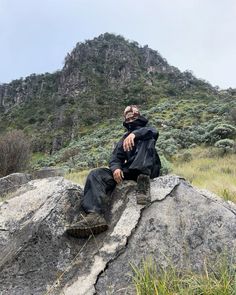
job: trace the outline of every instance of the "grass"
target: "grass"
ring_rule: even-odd
[[[45,154],[41,152],[36,152],[32,154],[31,162],[32,161],[37,161],[41,159],[45,156]]]
[[[192,184],[195,186],[209,190],[222,197],[226,200],[236,202],[236,154],[231,154],[223,156],[224,157],[216,156],[212,157],[212,156],[207,149],[201,148],[196,148],[191,151],[192,156],[192,160],[179,162],[177,161],[173,163],[173,173],[182,176]]]
[[[167,270],[159,269],[152,258],[149,257],[141,262],[140,266],[131,265],[133,272],[133,281],[136,291],[136,295],[236,295],[236,274],[233,266],[229,267],[227,264],[225,259],[219,259],[218,263],[214,267],[214,271],[210,272],[206,265],[203,274],[197,274],[190,271],[184,273],[180,273],[173,267]]]
[[[75,183],[77,183],[83,186],[84,186],[86,178],[90,170],[85,170],[81,171],[68,173],[65,175],[65,178]]]

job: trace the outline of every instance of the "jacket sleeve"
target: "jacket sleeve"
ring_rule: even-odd
[[[133,133],[135,134],[135,138],[138,140],[147,140],[153,138],[155,139],[155,141],[158,139],[159,133],[156,128],[152,127],[143,127],[141,128],[136,130],[131,133]]]
[[[117,143],[117,144],[112,154],[112,155],[111,159],[109,163],[109,167],[113,173],[116,169],[121,169],[122,171],[122,166],[126,159],[126,153],[124,152],[123,145],[123,139]]]

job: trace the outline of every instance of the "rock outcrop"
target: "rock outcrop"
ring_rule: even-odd
[[[20,187],[24,184],[28,183],[31,179],[31,175],[23,173],[14,173],[7,176],[0,178],[0,198],[14,191]]]
[[[196,271],[202,271],[205,259],[213,263],[222,252],[230,256],[232,262],[236,262],[236,257],[234,251],[236,244],[236,208],[235,204],[224,201],[208,192],[198,190],[192,187],[184,180],[176,176],[166,176],[155,179],[151,185],[152,203],[146,207],[136,204],[135,187],[135,182],[125,182],[117,187],[113,194],[110,209],[105,213],[110,225],[108,231],[97,236],[79,240],[68,236],[64,232],[65,226],[78,218],[81,211],[80,206],[80,199],[82,195],[82,188],[60,177],[55,177],[30,181],[13,193],[12,198],[0,204],[0,294],[22,295],[37,294],[134,294],[131,282],[131,270],[130,263],[139,264],[142,258],[151,255],[159,265],[166,267],[171,264],[182,269],[190,268]]]

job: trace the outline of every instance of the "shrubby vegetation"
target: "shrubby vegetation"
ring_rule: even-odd
[[[225,139],[220,140],[215,143],[215,146],[220,149],[223,153],[223,154],[231,152],[236,152],[236,146],[235,141],[227,138]]]
[[[171,172],[172,170],[172,164],[168,161],[164,155],[160,155],[160,158],[162,166],[161,168],[160,175],[165,175]]]
[[[23,171],[25,170],[28,164],[30,157],[30,146],[29,141],[23,132],[18,130],[13,130],[0,137],[0,177],[5,176],[11,173]]]
[[[235,128],[230,116],[216,115],[210,117],[207,114],[207,120],[205,119],[206,115],[205,111],[208,104],[203,102],[187,100],[173,101],[164,100],[158,104],[150,108],[142,109],[143,114],[150,120],[150,124],[155,126],[159,131],[160,135],[157,144],[157,149],[160,154],[163,155],[168,162],[173,162],[183,149],[191,149],[197,146],[204,146],[208,147],[215,146],[219,148],[219,154],[222,150],[224,143],[224,151],[235,153],[235,148],[232,140],[235,140]],[[109,159],[115,143],[118,141],[125,131],[122,126],[122,117],[106,121],[101,124],[92,125],[89,129],[85,129],[84,134],[71,142],[69,146],[59,151],[39,162],[38,165],[55,165],[64,166],[64,168],[81,170],[94,168],[102,165],[106,165]],[[192,112],[192,110],[199,112],[199,118],[203,118],[197,123],[195,123],[195,117]],[[189,161],[188,155],[182,156],[183,161]],[[211,108],[218,105],[217,101],[211,104]],[[227,140],[222,142],[217,142],[220,140]],[[181,116],[177,116],[181,113]]]
[[[234,138],[236,134],[236,128],[233,126],[229,124],[220,124],[216,126],[211,130],[210,130],[206,137],[209,142],[213,144],[220,140],[228,138]]]

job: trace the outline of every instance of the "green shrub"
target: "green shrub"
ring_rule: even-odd
[[[232,138],[234,137],[236,133],[236,129],[234,126],[227,124],[219,124],[221,125],[217,125],[213,130],[209,132],[208,136],[207,141],[211,143],[215,143],[220,140],[223,139]]]
[[[225,139],[220,140],[215,143],[215,147],[216,147],[221,150],[223,154],[230,152],[234,152],[235,150],[235,141],[227,138]]]
[[[170,162],[166,159],[164,155],[161,155],[160,158],[162,167],[161,168],[160,175],[165,175],[171,172],[172,170],[172,166]]]
[[[236,125],[236,108],[232,108],[234,109],[231,109],[230,114],[232,120]]]
[[[166,138],[160,137],[158,144],[158,148],[168,157],[170,157],[177,153],[178,148],[177,145],[176,141],[172,138]],[[165,136],[168,137],[168,135]]]

